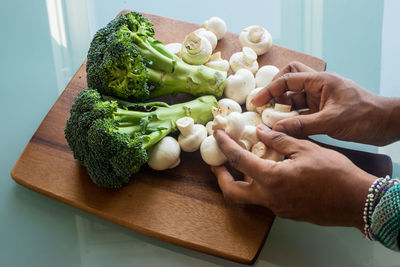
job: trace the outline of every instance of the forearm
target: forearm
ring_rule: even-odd
[[[381,133],[386,141],[386,145],[400,140],[400,98],[393,98],[380,96],[380,100],[384,116],[386,117],[383,124]]]

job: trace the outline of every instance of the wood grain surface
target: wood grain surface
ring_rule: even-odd
[[[35,191],[146,235],[189,248],[235,261],[249,264],[253,263],[268,234],[275,216],[265,207],[234,205],[224,201],[214,176],[207,165],[203,163],[198,152],[192,153],[182,153],[181,158],[182,162],[177,168],[160,172],[145,167],[133,177],[131,182],[119,190],[112,190],[100,188],[92,183],[85,169],[75,161],[64,137],[64,128],[73,101],[78,92],[87,86],[85,67],[85,62],[74,76],[35,133],[13,169],[11,174],[16,182]],[[182,42],[186,34],[196,29],[198,25],[149,14],[143,14],[154,23],[157,38],[165,43],[174,42]],[[272,64],[280,68],[293,60],[300,61],[320,71],[324,70],[326,65],[323,60],[274,45],[272,51],[258,58],[260,65]],[[359,165],[374,165],[382,174],[391,171],[390,158],[380,155],[344,150],[348,156],[357,155]],[[226,36],[219,42],[216,50],[222,52],[222,57],[228,59],[231,54],[240,50],[238,35],[228,32]],[[169,102],[178,102],[179,98],[166,97]]]

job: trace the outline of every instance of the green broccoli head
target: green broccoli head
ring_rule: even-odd
[[[89,48],[86,67],[88,86],[94,88],[107,95],[137,101],[168,94],[187,93],[194,95],[204,95],[209,94],[221,97],[227,72],[212,69],[205,66],[193,66],[186,63],[168,51],[160,41],[153,39],[154,31],[152,23],[138,13],[133,12],[122,15],[117,19],[113,20],[95,34]]]
[[[117,21],[112,21],[107,27],[100,30],[95,34],[88,53],[87,66],[87,73],[88,85],[93,88],[101,88],[103,93],[123,98],[142,99],[146,98],[149,94],[149,89],[147,83],[149,75],[145,65],[144,60],[139,52],[131,41],[129,30],[114,30]],[[125,24],[123,27],[126,28]]]
[[[136,134],[131,135],[126,133],[119,132],[118,120],[111,118],[99,119],[94,122],[87,133],[88,139],[88,145],[91,153],[86,166],[96,166],[96,168],[88,168],[89,174],[96,184],[106,187],[112,187],[117,188],[128,182],[132,174],[138,172],[141,166],[147,162],[147,153],[142,145],[143,141],[140,135]],[[101,158],[101,164],[96,163]],[[110,175],[103,175],[105,174],[112,174]]]
[[[90,89],[84,89],[77,96],[71,110],[71,115],[66,124],[65,137],[77,161],[86,167],[90,177],[94,183],[102,187],[117,188],[128,182],[133,174],[139,171],[140,167],[147,162],[147,150],[168,134],[176,130],[175,122],[180,118],[189,115],[197,122],[205,123],[212,119],[211,107],[216,105],[216,99],[212,96],[205,96],[189,102],[169,106],[165,103],[159,102],[142,104],[123,101],[104,100],[96,90]],[[137,111],[133,109],[140,109],[145,111]]]
[[[70,111],[71,115],[67,122],[65,130],[65,136],[74,152],[74,157],[79,163],[84,164],[85,160],[85,155],[87,155],[89,150],[87,139],[81,136],[85,136],[94,121],[100,118],[109,117],[115,110],[117,106],[116,103],[101,101],[101,95],[95,90],[88,90],[88,89],[80,92],[76,98],[74,103]]]

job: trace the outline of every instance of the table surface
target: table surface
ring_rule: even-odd
[[[238,33],[247,26],[254,24],[262,25],[270,31],[276,44],[323,58],[327,63],[327,69],[353,80],[373,93],[389,96],[400,96],[398,67],[400,39],[399,24],[400,1],[392,0],[377,1],[315,0],[272,0],[268,1],[248,0],[235,6],[233,1],[221,1],[203,0],[200,5],[176,0],[166,1],[133,1],[67,0],[27,1],[16,0],[3,3],[0,13],[0,31],[2,35],[0,45],[0,86],[2,94],[0,144],[0,266],[226,266],[239,266],[239,264],[179,247],[144,236],[19,186],[10,178],[10,171],[33,134],[61,92],[85,58],[91,36],[121,10],[126,8],[160,15],[200,24],[209,17],[217,15],[226,20],[229,31]],[[255,265],[260,266],[399,266],[400,254],[389,251],[380,245],[363,239],[361,233],[355,229],[339,227],[323,227],[277,218]],[[395,176],[400,176],[400,143],[394,144],[381,148],[334,140],[322,135],[314,136],[316,140],[340,146],[366,151],[384,153],[392,157]]]

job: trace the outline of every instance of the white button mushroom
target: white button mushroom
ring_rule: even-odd
[[[257,113],[252,111],[250,111],[242,113],[242,116],[247,126],[248,125],[256,126],[262,123],[261,115]]]
[[[244,129],[246,124],[244,119],[243,118],[241,113],[236,112],[232,112],[225,118],[227,118],[227,122],[225,130],[226,132],[233,140],[238,141],[240,138]]]
[[[215,16],[216,17],[212,17],[204,22],[201,26],[203,28],[204,28],[209,31],[213,32],[216,36],[218,40],[219,40],[223,38],[225,34],[227,29],[225,21],[220,18]]]
[[[207,134],[209,135],[213,135],[214,132],[213,127],[214,123],[213,121],[209,121],[206,125],[205,128],[206,126]]]
[[[253,145],[259,141],[256,131],[256,127],[252,125],[247,125],[247,123],[243,114],[236,112],[232,112],[226,117],[220,116],[222,115],[217,115],[214,119],[213,130],[220,129],[224,130],[229,136],[245,149],[250,150]]]
[[[196,65],[201,65],[207,62],[212,53],[212,48],[210,42],[206,38],[202,36],[192,32],[186,36],[183,44],[181,48],[181,54],[182,58],[186,63]]]
[[[230,66],[228,61],[221,58],[221,52],[217,52],[213,54],[212,54],[208,61],[203,65],[205,65],[211,68],[227,72],[229,70],[229,66]]]
[[[243,47],[242,52],[238,52],[233,54],[229,60],[230,66],[233,71],[233,72],[237,72],[238,70],[243,68],[249,70],[252,74],[256,73],[259,67],[257,60],[257,55],[251,48],[247,47]]]
[[[274,107],[275,108],[266,108],[262,113],[262,119],[265,125],[266,125],[271,128],[272,128],[275,123],[280,120],[297,116],[300,114],[296,111],[289,111],[291,110],[291,106],[289,105],[285,105],[276,103]]]
[[[207,131],[205,127],[201,124],[194,124],[193,118],[189,117],[184,117],[176,120],[176,125],[181,133],[178,138],[178,142],[182,150],[186,152],[193,152],[199,149],[202,142],[207,136]]]
[[[150,149],[148,155],[148,160],[147,162],[150,167],[155,170],[164,170],[178,166],[180,162],[180,154],[181,150],[179,145],[177,141],[172,137],[166,136]]]
[[[252,146],[258,142],[259,142],[258,136],[256,132],[256,127],[251,125],[246,125],[243,130],[239,140],[238,139],[238,144],[244,148],[244,149],[249,150],[253,147]]]
[[[265,87],[271,82],[273,78],[279,71],[280,70],[276,67],[272,65],[267,65],[262,67],[257,71],[257,72],[255,76],[256,84],[257,87]]]
[[[179,57],[181,57],[181,50],[182,44],[180,43],[172,43],[165,45],[165,47],[170,53],[174,54]]]
[[[264,87],[258,87],[260,88],[256,88],[249,93],[246,99],[246,107],[247,111],[256,111],[256,106],[254,106],[251,102],[255,97],[263,88]]]
[[[206,38],[210,43],[212,47],[212,51],[213,50],[216,48],[218,40],[217,39],[216,35],[212,32],[203,28],[200,28],[194,31],[194,33],[195,33]]]
[[[224,92],[225,92],[225,96],[229,98],[234,100],[241,105],[244,104],[248,95],[255,87],[255,80],[253,74],[249,70],[245,69],[240,69],[234,74],[229,76],[226,81]]]
[[[228,115],[233,112],[237,112],[241,113],[242,111],[242,109],[240,105],[235,101],[231,99],[227,98],[223,98],[218,101],[218,107],[222,116],[224,116]]]
[[[219,115],[217,115],[214,119],[212,127],[212,130],[216,130],[218,129],[225,130],[227,125],[228,120],[227,119],[226,117]]]
[[[244,47],[249,47],[253,49],[257,55],[261,55],[269,51],[272,46],[272,38],[269,32],[264,28],[260,26],[254,25],[246,28],[242,31],[239,37],[239,40],[243,48]]]
[[[214,166],[218,166],[224,164],[227,160],[226,156],[223,153],[220,149],[213,135],[210,135],[203,141],[200,147],[200,153],[203,160],[209,165]]]
[[[281,154],[270,148],[266,147],[266,145],[262,142],[260,141],[253,145],[251,152],[261,158],[275,161],[281,161],[284,159],[284,155]]]

